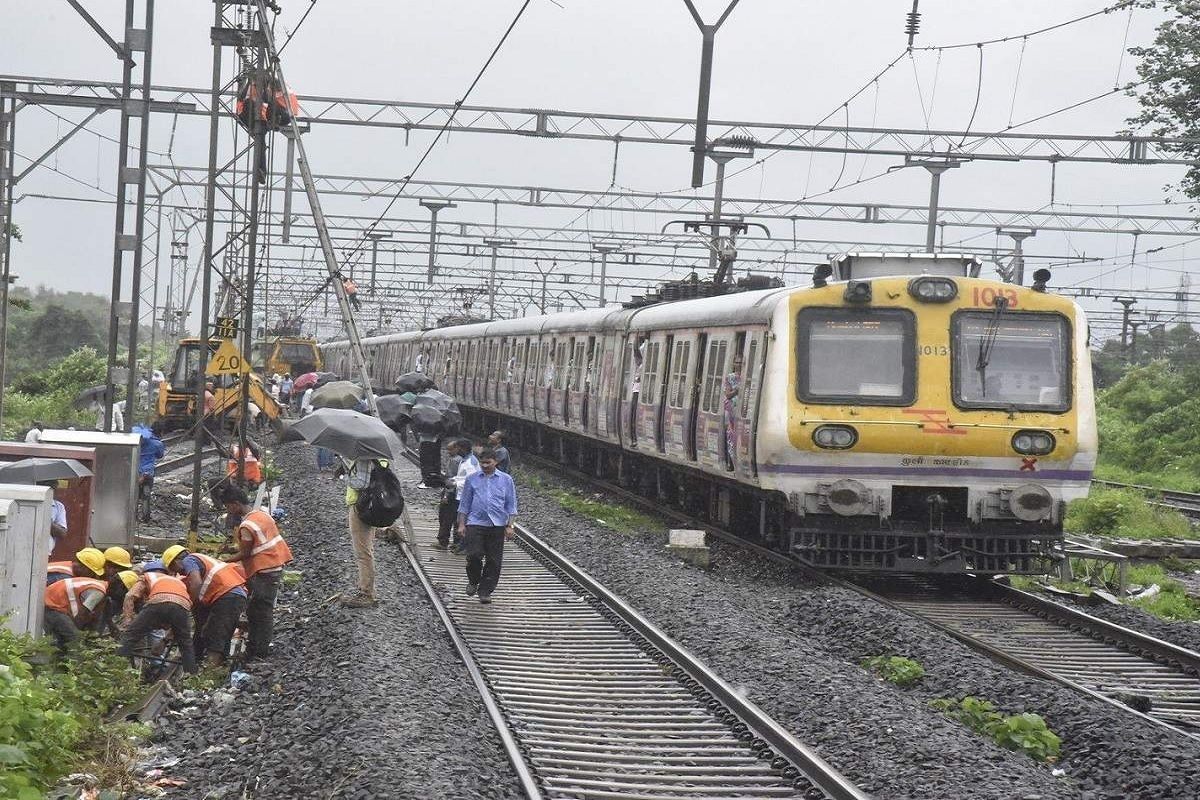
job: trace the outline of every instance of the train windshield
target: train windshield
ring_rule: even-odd
[[[969,408],[1016,408],[1024,410],[1065,411],[1070,407],[1069,378],[1070,374],[1069,335],[1066,319],[1055,314],[995,311],[991,312],[961,312],[955,315],[952,327],[954,347],[953,353],[954,391],[956,405]]]
[[[846,310],[842,309],[813,308],[800,311],[797,321],[798,394],[801,399],[816,403],[846,403],[870,405],[907,405],[913,401],[915,393],[915,376],[914,317],[909,311],[897,309]]]

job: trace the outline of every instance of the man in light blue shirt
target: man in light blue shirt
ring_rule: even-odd
[[[54,492],[51,505],[51,533],[48,553],[52,553],[58,541],[68,533],[68,524],[65,506],[57,497],[57,481],[42,481],[40,485],[52,488]]]
[[[467,556],[466,570],[468,581],[467,596],[478,594],[481,603],[491,603],[490,597],[498,583],[501,569],[504,543],[513,534],[513,521],[517,513],[517,499],[513,480],[508,474],[498,470],[495,451],[486,448],[478,457],[481,471],[467,477],[460,495],[458,511],[458,532],[464,539],[462,550]]]

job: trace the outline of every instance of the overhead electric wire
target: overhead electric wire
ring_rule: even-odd
[[[279,57],[290,43],[306,20],[316,4],[317,0],[312,0],[297,24],[290,32],[282,45],[277,51],[276,56]]]
[[[968,47],[989,45],[1008,42],[1021,38],[1028,38],[1049,32],[1119,10],[1136,5],[1136,0],[1121,0],[1121,1],[1093,12],[1059,23],[1031,31],[987,40],[960,43],[949,45],[933,45],[911,48],[916,51],[933,51],[959,49]]]
[[[373,232],[400,197],[411,180],[425,162],[452,124],[458,112],[476,87],[492,63],[529,6],[532,0],[524,0],[518,11],[460,99],[455,101],[453,109],[411,171],[402,179],[400,187],[395,192],[382,213],[365,229],[363,235],[345,258],[352,258],[359,252],[367,239],[369,233]]]

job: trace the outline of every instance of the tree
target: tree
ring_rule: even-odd
[[[62,357],[81,347],[98,348],[101,344],[99,337],[86,315],[78,311],[72,311],[51,303],[42,314],[33,320],[30,330],[29,347],[45,361]]]
[[[1150,126],[1150,133],[1155,136],[1200,139],[1200,116],[1195,112],[1200,105],[1200,0],[1165,0],[1164,7],[1176,15],[1158,26],[1155,39],[1150,46],[1130,48],[1130,53],[1139,58],[1138,72],[1142,85],[1130,87],[1130,94],[1136,96],[1141,107],[1141,114],[1127,121],[1139,128]],[[1200,166],[1189,167],[1178,187],[1185,196],[1193,200],[1200,200]],[[1193,159],[1200,160],[1200,142],[1189,142],[1170,148]],[[1158,3],[1152,1],[1139,3],[1145,7],[1153,7]]]

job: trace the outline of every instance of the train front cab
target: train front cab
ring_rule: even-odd
[[[774,485],[787,491],[792,518],[790,550],[815,567],[909,572],[1050,573],[1061,559],[1062,523],[1067,500],[1086,495],[1096,454],[1094,407],[1085,319],[1078,307],[1067,299],[1026,288],[959,275],[869,277],[793,293],[776,323],[791,339],[788,380],[777,388],[787,393],[786,441],[771,442],[761,468]]]

